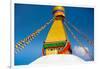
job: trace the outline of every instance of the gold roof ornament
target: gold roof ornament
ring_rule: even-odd
[[[53,12],[59,10],[64,11],[64,7],[60,6],[57,6],[53,8]]]

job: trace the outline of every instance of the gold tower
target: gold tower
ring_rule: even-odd
[[[65,31],[63,23],[65,16],[64,11],[65,13],[64,7],[59,6],[55,6],[57,7],[54,7],[53,12],[53,14],[55,18],[51,27],[49,31],[45,41],[43,45],[43,50],[42,48],[43,55],[58,54],[67,54],[71,53],[71,51],[70,46],[71,46],[69,41],[68,38],[66,31]]]

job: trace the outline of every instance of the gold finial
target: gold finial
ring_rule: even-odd
[[[64,7],[60,6],[55,6],[57,7],[54,7],[53,11],[55,11],[59,10],[64,11]]]

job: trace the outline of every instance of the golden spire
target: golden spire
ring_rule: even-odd
[[[60,6],[57,6],[53,8],[53,12],[59,10],[63,11],[64,13],[64,7]]]

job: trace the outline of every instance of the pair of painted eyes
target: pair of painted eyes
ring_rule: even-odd
[[[52,51],[56,49],[61,50],[64,48],[56,48],[54,49],[50,49],[48,50]]]

